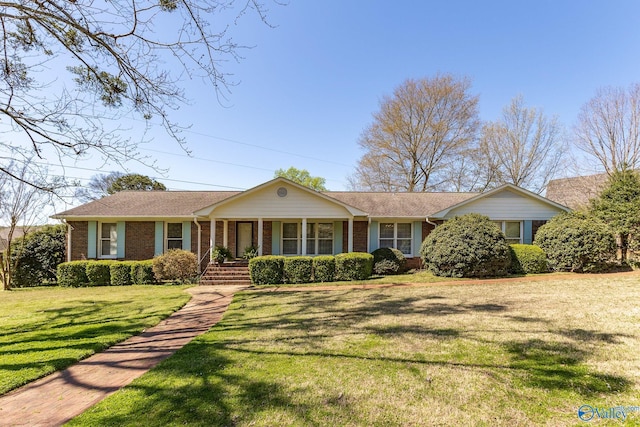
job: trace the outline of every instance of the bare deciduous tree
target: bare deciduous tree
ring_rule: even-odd
[[[467,78],[459,79],[449,74],[417,80],[409,79],[395,89],[392,97],[387,96],[382,99],[379,112],[374,113],[374,122],[364,130],[358,143],[366,152],[360,160],[350,181],[352,187],[358,189],[388,191],[427,191],[441,187],[445,178],[443,173],[449,163],[457,159],[475,138],[479,123],[477,107],[478,97],[469,93],[471,84]]]
[[[583,106],[579,114],[575,130],[575,145],[586,154],[589,158],[594,160],[610,175],[618,171],[629,169],[638,169],[640,165],[640,84],[632,84],[627,91],[623,88],[607,87],[599,89],[594,97]]]
[[[3,119],[6,138],[0,140],[0,173],[9,174],[8,164],[12,161],[25,161],[33,156],[48,158],[68,157],[77,158],[89,153],[97,154],[106,160],[120,162],[133,158],[141,158],[136,149],[137,143],[128,138],[126,129],[122,129],[120,119],[137,115],[147,120],[155,117],[173,138],[183,143],[178,133],[181,128],[169,119],[169,112],[186,100],[180,83],[186,79],[202,79],[210,84],[215,94],[224,96],[229,85],[228,74],[221,67],[222,61],[239,60],[238,51],[243,47],[232,40],[227,22],[236,22],[252,9],[264,23],[266,10],[261,0],[120,0],[105,2],[87,0],[61,1],[0,2],[0,114]]]
[[[548,117],[540,110],[525,106],[522,96],[517,96],[504,108],[501,120],[487,123],[483,126],[479,145],[473,154],[476,164],[477,173],[486,188],[494,187],[507,183],[517,185],[540,194],[557,172],[562,158],[562,130],[556,117]]]

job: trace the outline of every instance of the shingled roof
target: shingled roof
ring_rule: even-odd
[[[222,201],[241,192],[229,191],[123,191],[57,214],[53,218],[106,217],[191,217],[195,211]],[[359,192],[323,192],[324,195],[368,213],[372,217],[424,217],[476,196],[479,193],[415,193]]]
[[[425,217],[478,195],[480,193],[456,193],[434,192],[410,192],[402,193],[380,192],[326,192],[325,194],[344,203],[355,207],[368,213],[370,217]]]
[[[192,217],[194,212],[201,208],[218,202],[239,193],[231,191],[123,191],[57,214],[53,218],[78,217]]]
[[[551,180],[547,186],[546,197],[554,202],[559,203],[572,209],[578,209],[587,206],[590,200],[598,196],[607,184],[608,175],[605,173],[591,175]]]

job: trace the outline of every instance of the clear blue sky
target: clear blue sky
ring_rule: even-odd
[[[558,0],[514,1],[468,1],[290,0],[287,6],[270,5],[268,19],[275,28],[268,28],[253,16],[246,16],[230,30],[236,41],[255,47],[242,52],[243,61],[223,64],[224,70],[234,73],[234,79],[239,82],[226,101],[219,102],[213,90],[199,81],[185,81],[186,95],[193,101],[176,112],[172,118],[193,127],[184,134],[194,157],[188,158],[172,140],[160,131],[150,131],[154,143],[145,145],[141,152],[155,157],[158,167],[170,169],[164,177],[150,169],[134,164],[128,166],[133,171],[154,176],[172,189],[199,190],[249,188],[271,179],[276,169],[294,166],[326,178],[329,190],[344,190],[361,154],[357,142],[360,133],[369,124],[381,98],[407,79],[447,73],[471,78],[473,93],[479,94],[481,119],[494,121],[514,96],[522,94],[526,103],[558,117],[570,132],[580,107],[594,95],[597,88],[609,85],[625,87],[640,80],[640,2],[635,0],[569,1]],[[87,180],[96,170],[70,169],[66,173]],[[90,161],[78,165],[92,168]],[[104,173],[116,168],[104,167]]]

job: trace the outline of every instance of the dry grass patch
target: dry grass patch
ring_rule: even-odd
[[[142,378],[73,421],[71,425],[106,425],[133,424],[142,419],[147,425],[349,425],[356,426],[459,425],[578,425],[577,408],[584,403],[602,407],[639,404],[640,386],[640,276],[612,276],[608,279],[586,276],[573,280],[444,286],[436,284],[422,287],[355,290],[284,292],[246,292],[238,294],[221,322]],[[640,413],[628,415],[627,422],[640,422]]]

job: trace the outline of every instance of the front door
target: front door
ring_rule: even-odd
[[[241,258],[244,253],[246,248],[252,246],[253,242],[253,222],[238,222],[236,226],[236,257]]]

